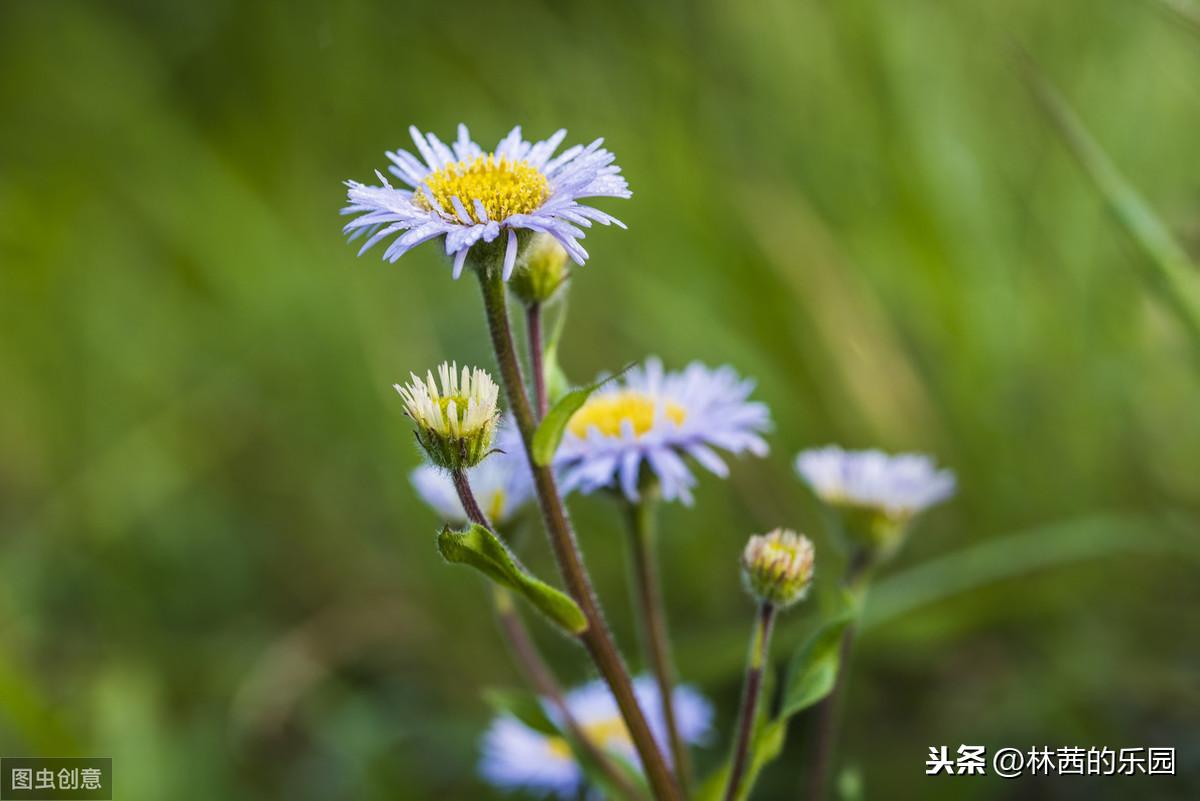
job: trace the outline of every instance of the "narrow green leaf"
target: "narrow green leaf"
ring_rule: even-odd
[[[826,697],[834,689],[840,666],[842,640],[847,628],[854,620],[853,613],[847,612],[822,625],[795,653],[789,666],[784,686],[780,717],[786,719],[816,704]]]
[[[482,526],[472,525],[465,530],[456,531],[446,526],[438,536],[438,550],[447,561],[471,566],[521,595],[555,623],[577,636],[587,630],[587,620],[575,602],[565,594],[525,572],[509,549],[493,534]]]
[[[1064,99],[1030,61],[1025,61],[1025,73],[1035,97],[1057,131],[1108,205],[1113,214],[1143,253],[1150,268],[1149,276],[1200,348],[1200,274],[1186,252],[1136,189],[1121,173]]]
[[[1035,528],[1019,533],[985,541],[913,567],[877,582],[868,597],[863,617],[863,628],[874,627],[936,602],[998,582],[1051,568],[1132,553],[1169,556],[1195,560],[1200,559],[1200,539],[1186,520],[1172,521],[1170,517],[1098,516],[1082,518]]]
[[[546,466],[551,463],[560,443],[567,425],[571,418],[584,404],[593,392],[605,384],[617,378],[633,366],[630,364],[618,372],[601,380],[567,393],[560,399],[550,409],[535,433],[532,445],[532,455],[535,463],[540,466]]]

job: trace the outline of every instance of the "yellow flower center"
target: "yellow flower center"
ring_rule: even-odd
[[[604,750],[612,750],[614,746],[632,747],[632,740],[625,724],[618,716],[581,725],[584,736],[594,744]],[[568,759],[572,758],[570,747],[565,739],[558,737],[548,737],[546,743],[546,747],[552,757],[560,759]]]
[[[636,436],[641,437],[653,427],[659,403],[654,398],[639,392],[627,391],[598,396],[590,400],[573,415],[568,425],[571,432],[578,437],[585,437],[590,429],[595,428],[604,436],[615,437],[620,435],[624,421],[629,421]],[[685,409],[674,401],[664,400],[661,404],[667,418],[677,425],[682,424],[687,415]]]
[[[481,223],[474,205],[475,200],[480,201],[490,220],[498,221],[513,215],[530,213],[542,205],[550,194],[549,182],[542,172],[528,163],[488,154],[478,156],[472,161],[465,160],[447,165],[425,177],[425,187],[415,193],[414,204],[426,209],[432,209],[435,203],[446,215],[459,216],[451,198],[458,197],[473,223]]]

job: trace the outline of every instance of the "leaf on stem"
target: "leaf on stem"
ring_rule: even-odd
[[[811,636],[795,653],[788,668],[784,685],[780,717],[784,720],[816,704],[825,698],[834,688],[840,666],[842,640],[847,628],[855,620],[852,612],[846,612],[821,626]]]
[[[482,572],[492,579],[518,593],[554,622],[576,636],[587,630],[587,620],[578,605],[567,595],[525,572],[508,548],[486,528],[473,524],[463,531],[456,531],[448,527],[444,528],[437,538],[439,552],[449,562],[465,564]]]
[[[554,404],[538,427],[534,435],[531,452],[534,462],[541,467],[550,465],[561,441],[567,425],[571,418],[586,402],[592,393],[605,384],[618,378],[632,367],[632,362],[621,370],[614,374],[586,386],[567,393]]]

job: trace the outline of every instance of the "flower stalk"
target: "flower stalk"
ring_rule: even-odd
[[[581,727],[566,703],[562,688],[550,668],[545,662],[517,611],[511,594],[506,588],[493,584],[492,600],[502,633],[519,668],[535,691],[550,702],[559,713],[572,741],[585,751],[588,757],[605,776],[608,781],[630,801],[645,801],[644,794]],[[490,522],[481,510],[463,470],[452,470],[451,477],[457,494],[470,521],[496,533]]]
[[[541,303],[533,302],[526,306],[526,321],[530,363],[536,416],[538,421],[543,420],[548,410],[548,403],[544,362]]]
[[[505,393],[522,437],[533,475],[536,494],[552,549],[568,592],[583,611],[589,625],[579,638],[613,694],[643,766],[650,787],[658,801],[680,801],[678,790],[635,696],[631,679],[601,612],[551,469],[534,463],[531,452],[536,425],[533,409],[526,394],[509,322],[503,276],[498,264],[476,264],[475,271],[479,279],[491,338]]]
[[[768,602],[761,602],[759,607],[752,636],[746,671],[728,782],[723,801],[735,801],[739,796],[746,769],[762,687],[762,678],[767,658],[777,606]]]
[[[625,504],[630,537],[634,579],[635,598],[640,627],[643,651],[657,683],[661,700],[662,712],[680,792],[685,800],[690,796],[690,753],[680,734],[674,703],[674,672],[670,654],[668,630],[656,556],[656,487],[643,488],[639,501]]]
[[[833,769],[836,744],[839,736],[841,707],[845,691],[849,663],[857,633],[857,617],[845,627],[840,646],[839,663],[840,667],[829,695],[821,702],[816,713],[816,729],[814,739],[814,751],[809,778],[807,797],[810,801],[823,801],[826,797],[829,779]],[[872,553],[867,548],[859,548],[854,552],[843,580],[843,585],[853,598],[856,606],[860,609],[865,598],[873,559]]]

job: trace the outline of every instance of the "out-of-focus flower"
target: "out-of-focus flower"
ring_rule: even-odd
[[[554,464],[561,470],[564,489],[590,492],[603,487],[618,488],[629,500],[638,500],[642,465],[648,467],[661,488],[663,498],[690,504],[696,479],[684,458],[689,456],[717,476],[725,477],[729,470],[716,450],[737,454],[747,451],[761,457],[769,450],[761,434],[770,428],[770,413],[764,404],[748,400],[754,383],[740,378],[730,366],[713,369],[694,362],[681,371],[666,373],[658,358],[649,358],[644,366],[631,369],[623,378],[597,390],[570,420]]]
[[[510,715],[502,715],[493,721],[483,738],[480,772],[487,781],[500,788],[529,790],[535,793],[569,799],[577,798],[584,775],[565,738],[537,731]],[[601,749],[633,766],[641,764],[613,696],[603,682],[597,680],[567,693],[565,700],[567,707],[588,738]],[[677,686],[672,693],[680,735],[687,743],[702,744],[710,733],[713,713],[711,706],[699,693],[687,686]],[[660,748],[669,757],[666,725],[661,710],[661,696],[653,678],[643,676],[634,680],[634,690]],[[557,725],[561,725],[560,714],[547,702],[543,702],[548,717]]]
[[[907,524],[916,514],[951,497],[955,493],[956,481],[953,471],[937,468],[931,457],[921,454],[888,455],[877,450],[847,451],[835,445],[801,452],[796,459],[796,471],[821,500],[840,514],[847,535],[883,550],[885,555],[896,547]]]
[[[806,595],[812,581],[814,565],[814,547],[808,538],[786,529],[776,529],[767,534],[751,536],[743,552],[741,563],[743,580],[748,592],[759,601],[784,608],[802,600]]]
[[[406,413],[414,421],[418,440],[435,466],[450,470],[468,469],[479,463],[491,448],[499,414],[497,404],[499,388],[488,373],[480,368],[463,367],[460,374],[456,364],[444,363],[438,367],[440,386],[430,370],[424,380],[413,373],[407,385],[394,385],[403,400]]]
[[[387,237],[396,236],[384,253],[384,259],[393,262],[410,249],[430,239],[442,238],[445,251],[453,259],[453,277],[460,276],[469,251],[477,244],[494,245],[495,254],[503,260],[503,277],[507,281],[517,261],[519,232],[548,234],[558,241],[576,263],[583,264],[588,254],[579,242],[592,222],[623,224],[606,213],[580,203],[579,199],[593,197],[631,197],[629,190],[612,153],[601,147],[602,138],[586,146],[575,145],[554,156],[566,133],[560,129],[548,139],[534,143],[524,140],[518,125],[488,153],[471,139],[466,125],[459,125],[457,139],[448,146],[433,135],[409,128],[420,158],[402,149],[387,154],[393,165],[389,170],[410,188],[394,188],[380,172],[376,173],[382,185],[374,186],[348,181],[348,205],[342,213],[356,216],[344,229],[353,237],[367,235],[360,254]]]
[[[533,497],[532,478],[526,456],[512,420],[506,419],[499,425],[496,435],[496,445],[500,451],[489,456],[476,466],[466,471],[469,484],[482,510],[490,522],[497,526],[502,526],[511,521]],[[410,480],[423,501],[442,517],[444,522],[456,525],[466,523],[468,519],[451,479],[445,470],[427,464],[418,467],[411,473]]]

